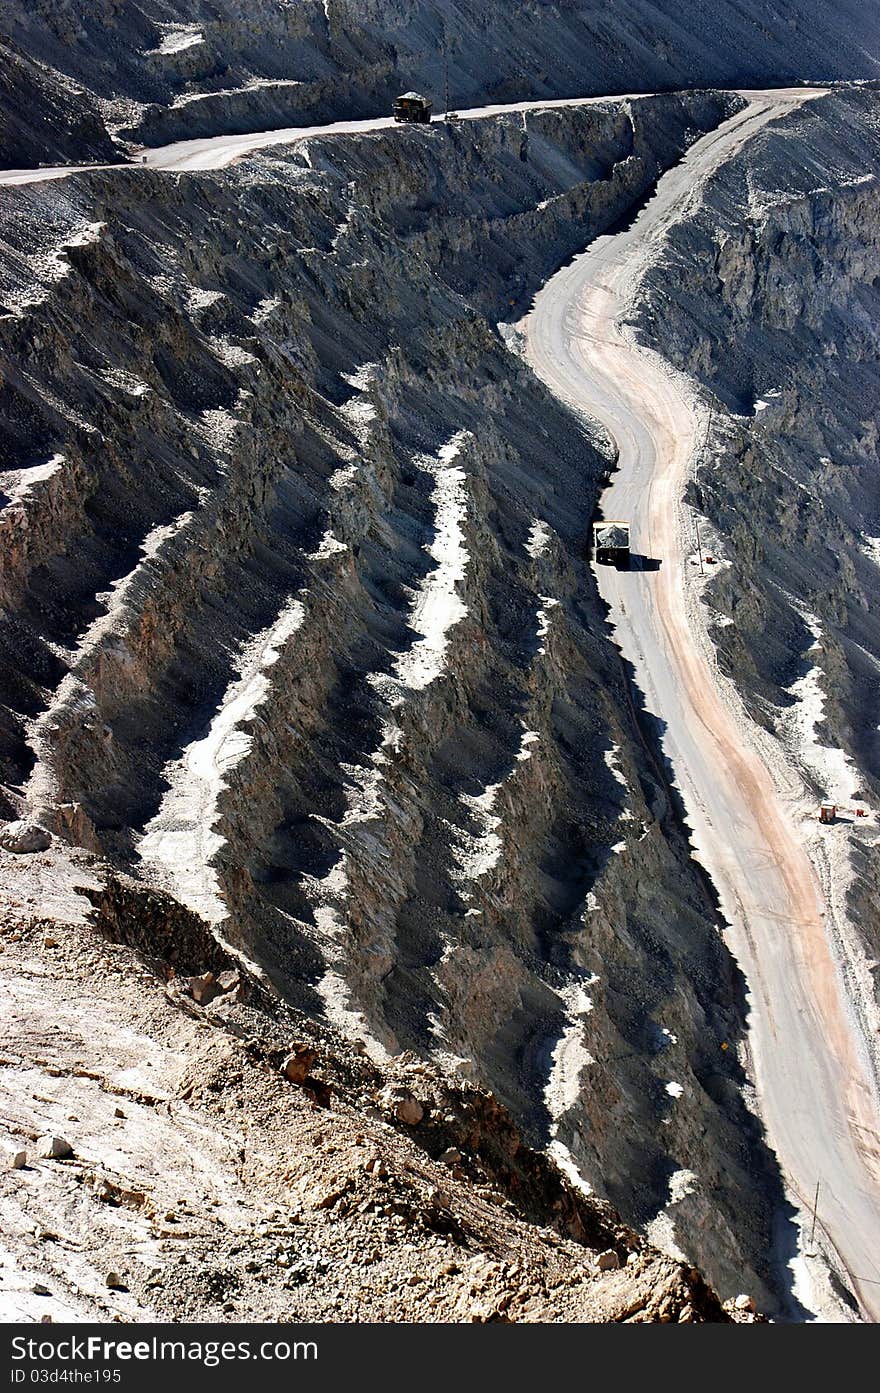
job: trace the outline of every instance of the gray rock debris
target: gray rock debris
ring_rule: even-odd
[[[9,821],[0,831],[0,846],[11,852],[19,854],[33,853],[45,850],[51,845],[51,834],[39,824],[26,820]]]

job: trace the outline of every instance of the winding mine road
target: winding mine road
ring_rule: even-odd
[[[63,165],[0,171],[0,185],[19,185],[59,179],[91,170],[114,170],[122,172],[145,167],[165,171],[191,171],[220,169],[255,151],[298,143],[309,138],[342,135],[361,135],[396,127],[393,116],[383,117],[341,121],[324,125],[275,128],[259,132],[231,134],[187,140],[145,150],[131,163]],[[528,101],[469,109],[456,113],[459,120],[471,120],[508,113],[616,102],[628,99],[626,95]],[[444,115],[432,117],[432,123],[443,123]],[[630,95],[633,100],[646,97],[644,93]]]
[[[324,125],[279,128],[250,133],[229,134],[187,140],[145,150],[130,163],[61,165],[12,170],[0,170],[0,185],[20,185],[59,179],[92,170],[114,170],[121,173],[144,168],[172,172],[221,169],[256,151],[298,143],[309,138],[342,135],[362,135],[395,127],[393,116],[341,121]],[[459,120],[474,120],[497,115],[651,98],[649,93],[526,101],[468,109],[456,113]],[[443,123],[444,115],[432,117],[432,123]],[[797,95],[803,96],[803,89],[797,89]]]
[[[537,374],[565,402],[603,424],[619,447],[619,469],[602,498],[603,516],[631,520],[633,551],[662,563],[657,570],[594,568],[623,655],[632,662],[649,711],[666,723],[663,744],[683,796],[697,853],[719,891],[732,949],[746,975],[750,997],[750,1051],[765,1124],[794,1197],[808,1210],[821,1177],[819,1224],[836,1251],[868,1319],[880,1319],[880,1112],[870,1070],[825,926],[825,908],[816,875],[768,772],[721,693],[710,664],[688,620],[681,498],[704,422],[689,383],[658,356],[633,344],[618,325],[639,272],[664,230],[698,200],[700,183],[764,124],[819,93],[803,89],[749,94],[749,106],[692,147],[682,162],[660,179],[654,196],[628,230],[602,238],[545,284],[523,324],[527,357]]]

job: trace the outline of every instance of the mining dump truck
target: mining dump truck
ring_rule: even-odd
[[[393,112],[395,121],[402,123],[409,123],[426,124],[431,121],[432,101],[414,92],[408,92],[397,98],[394,103]]]
[[[630,531],[628,523],[617,520],[606,520],[593,525],[595,558],[598,564],[614,565],[621,569],[628,569],[630,562]]]

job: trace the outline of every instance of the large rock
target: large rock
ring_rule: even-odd
[[[284,1060],[281,1067],[283,1073],[288,1080],[294,1083],[303,1083],[311,1071],[318,1058],[318,1053],[313,1049],[303,1044],[295,1044]]]
[[[0,831],[0,846],[11,852],[20,854],[40,852],[47,849],[51,843],[51,834],[39,824],[28,820],[17,820],[7,823]]]
[[[379,1094],[379,1102],[384,1109],[390,1112],[400,1121],[407,1125],[414,1126],[421,1122],[424,1115],[424,1108],[415,1096],[406,1088],[396,1085],[389,1085]]]
[[[48,1134],[39,1138],[36,1144],[36,1155],[44,1159],[63,1159],[73,1155],[73,1147],[64,1137]]]
[[[200,1005],[207,1005],[216,997],[222,993],[223,989],[218,983],[213,972],[209,971],[202,974],[191,976],[188,982],[189,992],[195,1002]]]

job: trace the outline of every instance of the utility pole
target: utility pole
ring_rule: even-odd
[[[815,1232],[820,1180],[817,1178],[816,1189],[814,1199],[811,1228],[809,1242],[809,1248],[813,1249],[813,1244]]]
[[[710,404],[706,427],[703,446],[703,455],[707,454],[710,434],[713,416],[712,408]],[[695,522],[698,551],[701,575],[704,575],[704,568],[702,548],[700,538],[698,517],[695,514]]]
[[[448,46],[448,35],[444,25],[444,121],[448,120],[449,106],[449,69]]]

